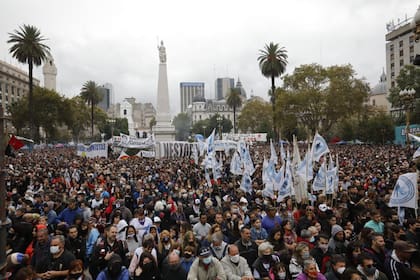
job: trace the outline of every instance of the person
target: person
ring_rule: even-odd
[[[92,217],[90,217],[88,221],[87,235],[86,242],[86,259],[90,264],[91,259],[94,249],[95,244],[100,235],[99,231],[96,227],[96,222],[97,222],[96,218]]]
[[[344,272],[346,268],[346,264],[345,259],[343,256],[339,255],[333,255],[331,259],[331,269],[326,273],[324,275],[327,279],[328,280],[339,280]]]
[[[73,225],[69,227],[68,231],[68,235],[66,241],[66,249],[73,253],[76,259],[84,260],[86,255],[86,242],[83,238],[78,235],[78,230],[76,225]]]
[[[143,243],[141,247],[139,247],[135,250],[130,262],[129,269],[130,276],[133,276],[135,272],[139,265],[140,255],[141,257],[142,253],[146,251],[152,254],[152,255],[156,261],[157,262],[158,255],[152,235],[148,234],[143,239]]]
[[[122,260],[124,265],[127,263],[126,254],[128,251],[125,242],[116,240],[117,230],[116,226],[110,225],[105,228],[105,236],[97,241],[93,252],[92,259],[89,270],[93,278],[94,278],[98,275],[100,271],[105,269],[109,261],[114,254],[118,254]]]
[[[411,258],[411,262],[412,268],[411,266],[410,280],[413,279],[413,280],[416,279],[416,280],[420,279],[420,252],[418,249],[417,251],[413,253]]]
[[[372,233],[370,239],[370,247],[366,247],[362,250],[371,256],[374,261],[374,266],[380,270],[381,271],[385,271],[384,266],[385,261],[387,253],[386,254],[385,245],[385,241],[383,235],[379,233]]]
[[[362,242],[359,239],[358,241],[350,242],[347,247],[346,256],[345,254],[346,260],[346,267],[349,267],[356,268],[359,262],[359,257],[362,252],[363,246]]]
[[[310,255],[313,256],[317,264],[320,269],[321,273],[325,273],[329,267],[331,257],[333,254],[333,252],[328,246],[329,237],[325,234],[321,233],[318,238],[317,245],[317,246],[313,248],[310,252]]]
[[[159,271],[157,265],[157,261],[148,251],[144,251],[141,255],[139,259],[139,263],[138,267],[135,272],[133,279],[136,280],[156,280],[160,279],[159,275]]]
[[[118,254],[113,254],[110,258],[105,269],[102,270],[95,279],[98,280],[129,280],[129,273],[125,266],[123,266],[123,262],[121,258]]]
[[[343,228],[340,225],[336,224],[332,226],[331,233],[331,237],[328,244],[329,248],[336,254],[345,254],[348,241],[345,240],[345,236]]]
[[[406,225],[407,230],[406,235],[406,241],[407,241],[414,245],[418,247],[420,244],[420,238],[419,240],[420,234],[420,223],[419,223],[413,218],[411,218],[407,220]]]
[[[191,267],[187,277],[188,280],[207,279],[211,279],[226,280],[226,275],[222,265],[216,258],[212,257],[210,249],[207,247],[200,248],[198,258],[196,258]]]
[[[240,255],[246,259],[249,266],[252,267],[253,264],[258,255],[258,247],[254,241],[252,241],[251,236],[251,232],[249,228],[245,226],[241,228],[240,232],[241,238],[237,240],[234,244],[238,247]]]
[[[399,280],[407,279],[410,273],[411,264],[409,262],[412,253],[416,251],[416,248],[411,244],[405,241],[399,240],[393,243],[393,249],[390,256],[387,257],[385,263],[385,272],[388,278],[388,279]]]
[[[375,232],[383,234],[384,232],[384,224],[381,220],[381,216],[379,212],[377,211],[373,211],[370,213],[371,219],[371,220],[367,222],[363,227],[370,228]]]
[[[275,255],[274,256],[273,246],[268,242],[262,242],[258,247],[258,258],[254,261],[252,265],[253,271],[253,277],[256,279],[264,279],[268,278],[271,270],[275,264],[279,262],[279,258]]]
[[[70,264],[68,272],[68,276],[67,276],[66,280],[92,280],[91,276],[88,274],[84,272],[84,266],[82,260],[78,259],[74,259]]]
[[[252,273],[246,259],[240,256],[238,247],[235,245],[229,245],[227,253],[229,253],[221,259],[221,263],[226,274],[227,280],[252,280],[253,278]]]
[[[50,249],[50,257],[48,261],[47,267],[47,271],[37,275],[43,279],[49,279],[64,280],[67,276],[69,271],[70,263],[76,258],[69,250],[65,249],[65,237],[61,235],[57,235],[51,238]]]
[[[142,243],[142,239],[145,234],[149,233],[150,228],[153,224],[152,220],[149,217],[145,216],[144,209],[139,208],[141,209],[136,209],[134,212],[134,218],[130,221],[129,225],[131,225],[135,227],[137,234],[137,238],[140,243]]]
[[[14,280],[29,280],[36,279],[37,276],[35,272],[31,266],[26,266],[28,267],[24,267],[18,270],[14,278]]]
[[[342,280],[361,280],[363,279],[363,275],[357,270],[353,268],[347,268],[343,274]]]
[[[48,262],[50,254],[50,244],[51,240],[48,234],[48,229],[44,227],[44,228],[39,229],[36,233],[36,243],[34,247],[33,248],[33,252],[31,260],[31,264],[34,270],[37,274],[41,274],[46,272],[48,268]]]
[[[162,279],[169,280],[186,280],[187,278],[187,271],[181,266],[180,257],[177,253],[173,251],[168,256],[168,262],[163,264],[162,271]]]
[[[325,276],[322,273],[318,272],[317,267],[315,260],[311,259],[309,260],[305,260],[303,264],[303,271],[299,274],[297,275],[296,280],[326,280]]]
[[[280,217],[276,215],[277,210],[276,207],[272,206],[271,206],[267,208],[267,214],[262,220],[262,227],[267,231],[265,232],[270,233],[274,227],[280,227],[282,221]]]
[[[183,257],[181,260],[181,265],[185,270],[188,273],[195,259],[195,254],[194,256],[195,249],[194,247],[187,245],[183,250]]]
[[[220,261],[226,254],[228,248],[228,244],[227,243],[223,241],[223,235],[221,231],[213,233],[212,238],[212,242],[209,247],[212,253],[213,257],[217,258]]]
[[[207,223],[207,215],[204,213],[200,213],[200,218],[199,223],[196,223],[193,227],[193,231],[195,235],[196,238],[200,244],[204,244],[203,243],[211,228],[210,224]]]
[[[78,215],[82,215],[82,211],[77,205],[77,203],[75,199],[74,198],[70,198],[68,202],[68,206],[58,215],[57,219],[57,223],[63,222],[67,224],[69,226],[73,224],[74,224],[74,220],[77,214]]]
[[[251,239],[258,245],[259,245],[265,241],[267,239],[268,235],[267,231],[262,227],[262,223],[261,219],[257,217],[252,220],[251,221],[252,226],[251,229]]]
[[[130,262],[133,256],[135,251],[140,245],[140,244],[138,241],[135,228],[132,226],[128,226],[126,229],[125,238],[124,238],[126,241],[128,251],[127,254],[127,258]]]
[[[307,243],[301,242],[299,243],[298,243],[289,264],[289,271],[292,279],[296,279],[299,274],[304,270],[304,261],[308,260],[312,260],[316,263],[315,259],[310,255],[309,247]],[[317,270],[319,270],[318,266],[316,265]]]
[[[357,266],[357,270],[368,280],[388,280],[387,276],[382,272],[377,269],[374,265],[374,262],[372,257],[365,253],[362,253],[359,257],[359,265]]]

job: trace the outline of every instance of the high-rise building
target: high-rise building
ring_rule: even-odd
[[[388,23],[386,26],[388,32],[385,37],[386,39],[386,73],[387,89],[389,90],[394,87],[397,86],[396,81],[401,69],[406,65],[411,64],[414,60],[416,54],[420,54],[420,43],[415,42],[415,36],[411,26],[410,25],[412,18],[408,18],[395,25],[393,22]]]
[[[216,100],[220,100],[225,99],[230,92],[231,89],[234,88],[234,79],[232,78],[218,78],[216,79],[216,83],[215,90],[216,90],[215,94],[215,98]]]
[[[112,84],[108,83],[105,84],[99,87],[99,91],[102,95],[102,99],[97,105],[98,107],[102,109],[106,112],[110,109],[112,102],[113,92],[113,88]]]
[[[204,97],[205,89],[205,83],[201,82],[181,82],[180,84],[181,112],[184,113],[186,112],[189,105],[192,105],[193,101],[193,98],[198,95],[203,95]]]
[[[18,100],[29,93],[29,77],[27,73],[16,67],[5,62],[0,60],[0,105],[4,107],[4,111],[7,115],[6,106],[11,103]],[[34,86],[39,86],[41,82],[37,79],[33,78],[33,82]]]

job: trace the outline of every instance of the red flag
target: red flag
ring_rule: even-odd
[[[18,150],[24,146],[24,144],[21,140],[17,139],[13,134],[12,137],[10,139],[8,144],[13,147],[14,150]]]

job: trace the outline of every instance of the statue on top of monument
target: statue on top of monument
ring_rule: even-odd
[[[166,49],[164,45],[163,46],[163,41],[161,41],[161,45],[159,47],[158,45],[159,55],[160,63],[166,63]]]

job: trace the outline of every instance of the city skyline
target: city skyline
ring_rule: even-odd
[[[286,73],[292,73],[294,68],[302,64],[318,63],[325,66],[352,63],[358,78],[365,77],[371,87],[375,86],[385,65],[385,45],[386,23],[413,16],[419,3],[413,0],[398,1],[394,0],[380,1],[374,0],[370,1],[354,0],[343,3],[331,0],[313,1],[259,1],[228,2],[218,1],[186,1],[149,3],[101,1],[72,1],[71,4],[48,0],[37,2],[21,0],[7,0],[2,3],[0,42],[1,59],[14,65],[19,65],[9,54],[7,41],[10,33],[23,24],[33,25],[40,29],[50,48],[58,69],[57,80],[57,91],[69,97],[79,94],[82,84],[88,80],[94,80],[99,84],[110,83],[114,86],[115,102],[120,102],[125,98],[134,97],[141,102],[152,102],[156,107],[156,100],[159,58],[157,48],[158,40],[163,40],[167,48],[169,92],[172,116],[180,111],[179,83],[186,81],[197,81],[206,83],[205,98],[214,98],[216,79],[226,77],[240,79],[248,94],[262,97],[268,101],[269,80],[262,76],[257,63],[258,51],[271,41],[285,47],[289,56]],[[36,78],[42,80],[42,67],[36,67],[34,73]],[[20,64],[19,68],[27,72],[27,65]]]

